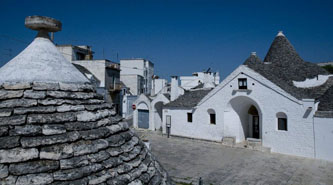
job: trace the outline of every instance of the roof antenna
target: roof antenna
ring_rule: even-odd
[[[25,18],[25,26],[30,29],[38,31],[38,33],[36,37],[41,37],[45,38],[50,39],[48,32],[54,32],[61,31],[62,26],[61,22],[55,19],[49,17],[41,16],[29,16]]]

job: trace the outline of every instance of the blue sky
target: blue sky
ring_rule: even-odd
[[[0,0],[1,11],[0,38],[0,66],[7,62],[25,48],[32,40],[36,33],[24,27],[24,17],[31,15],[40,15],[49,16],[60,20],[63,24],[63,30],[55,34],[55,44],[91,45],[95,53],[95,59],[109,59],[116,62],[118,53],[120,58],[147,58],[155,64],[155,74],[168,79],[172,75],[189,75],[193,72],[205,70],[210,67],[215,71],[219,71],[223,79],[238,66],[243,63],[252,51],[256,51],[258,56],[263,60],[268,50],[270,45],[278,31],[282,30],[304,60],[314,62],[322,62],[333,61],[333,1],[252,1],[240,0],[236,1],[184,0],[177,0],[129,1],[125,0],[115,1],[84,1],[74,0],[40,1],[36,0],[30,1]]]

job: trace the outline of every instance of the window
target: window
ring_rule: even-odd
[[[216,114],[214,110],[215,109],[208,109],[207,111],[209,115],[210,121],[209,123],[212,124],[214,124],[215,126],[216,122]]]
[[[210,114],[210,124],[216,124],[216,115],[214,114]]]
[[[187,113],[187,120],[188,122],[192,122],[192,113]]]
[[[82,53],[77,52],[76,54],[77,58],[77,60],[84,60],[85,59],[85,55]]]
[[[287,117],[285,113],[279,112],[278,114],[277,112],[277,116],[276,114],[277,118],[278,130],[288,131],[286,130],[288,130],[287,125]]]
[[[247,79],[245,78],[239,78],[238,81],[239,89],[247,89]]]

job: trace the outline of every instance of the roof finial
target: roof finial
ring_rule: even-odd
[[[256,52],[251,52],[251,56],[256,56]]]
[[[29,16],[25,18],[25,26],[30,29],[39,31],[38,32],[37,37],[40,37],[49,38],[48,32],[54,32],[61,31],[62,26],[61,22],[55,19],[49,17],[41,16]]]
[[[283,31],[279,31],[277,35],[278,36],[285,36],[283,33]]]

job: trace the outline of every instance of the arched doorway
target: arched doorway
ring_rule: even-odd
[[[236,137],[236,142],[241,142],[248,138],[262,139],[262,114],[258,104],[252,99],[248,97],[244,96],[239,96],[232,99],[228,102],[226,110],[224,112],[224,132],[225,136],[231,136]]]
[[[138,127],[141,128],[148,129],[149,127],[149,109],[147,104],[143,102],[142,102],[140,103],[139,103],[137,108],[138,110]]]
[[[255,106],[252,105],[249,109],[248,111],[249,117],[249,133],[248,137],[258,139],[260,138],[260,128],[259,119],[259,115],[258,111]]]

